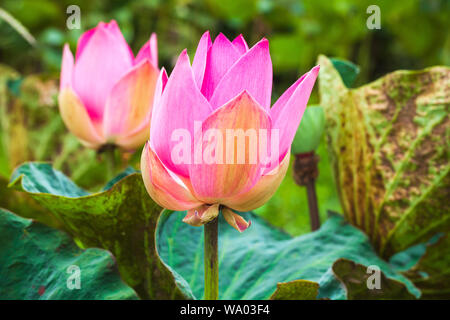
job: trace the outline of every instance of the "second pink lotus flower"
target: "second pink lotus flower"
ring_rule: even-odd
[[[222,33],[212,43],[208,31],[201,39],[191,66],[186,50],[182,52],[170,77],[162,69],[156,86],[154,107],[151,123],[150,140],[144,148],[141,163],[143,178],[148,192],[157,203],[166,208],[173,210],[187,210],[187,214],[183,221],[195,226],[203,225],[216,217],[220,210],[229,224],[241,232],[250,225],[235,211],[249,211],[263,205],[275,192],[285,175],[289,162],[291,144],[305,109],[319,70],[317,66],[297,80],[271,108],[272,68],[268,41],[263,39],[249,49],[242,35],[230,42]],[[194,136],[199,133],[194,129],[196,122],[203,133],[213,128],[224,134],[228,130],[251,130],[278,133],[278,156],[275,166],[266,167],[261,158],[255,163],[209,163],[195,161],[194,156],[198,144]],[[189,148],[191,161],[180,162],[173,159],[173,152],[179,142],[173,137],[173,133],[181,129],[190,134]],[[211,147],[211,143],[204,143],[201,147],[200,153],[205,152]],[[244,151],[248,161],[250,155],[247,145]],[[258,136],[258,146],[263,142]],[[269,135],[268,140],[275,138]]]
[[[152,34],[151,38],[141,49],[135,58],[115,21],[108,23],[99,23],[97,27],[86,32],[79,38],[75,60],[67,44],[64,46],[60,85],[59,104],[61,116],[69,130],[85,145],[91,148],[97,149],[106,144],[116,145],[126,150],[133,150],[139,147],[148,139],[150,121],[155,85],[159,74],[157,56],[157,42],[156,35]]]

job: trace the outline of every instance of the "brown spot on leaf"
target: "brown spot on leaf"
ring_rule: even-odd
[[[40,296],[42,296],[45,292],[46,289],[45,286],[40,286],[38,290],[39,297]]]

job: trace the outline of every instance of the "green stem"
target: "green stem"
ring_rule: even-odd
[[[218,283],[219,279],[218,264],[218,218],[215,219],[208,223],[204,225],[204,258],[205,280],[205,285],[204,296],[205,300],[218,300]]]
[[[319,173],[318,168],[318,164],[319,158],[313,150],[312,152],[302,153],[295,155],[295,161],[293,167],[293,176],[295,181],[298,185],[306,187],[308,203],[310,218],[311,230],[314,231],[320,228],[320,220],[317,197],[316,192],[315,185],[315,181]]]
[[[111,146],[112,147],[107,147],[104,152],[107,169],[107,179],[108,181],[112,180],[115,176],[115,164],[116,166],[115,159],[115,147]]]
[[[317,199],[315,187],[315,180],[311,180],[306,183],[306,185],[307,195],[310,218],[311,230],[314,231],[319,229],[320,227],[320,219]]]

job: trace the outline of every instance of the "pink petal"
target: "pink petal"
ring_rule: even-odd
[[[271,112],[272,118],[278,115],[279,111],[274,111],[276,110],[280,110],[284,107],[295,91],[299,85],[309,73],[305,73],[280,96],[273,106],[272,105]]]
[[[153,106],[152,113],[154,114],[158,112],[157,109],[159,108],[160,104],[161,97],[167,83],[168,79],[167,73],[164,67],[163,67],[160,72],[156,84],[154,96]],[[151,122],[153,122],[153,118],[152,117]]]
[[[67,128],[85,145],[91,148],[96,149],[107,141],[103,138],[99,129],[100,125],[101,124],[92,122],[83,104],[74,91],[69,87],[65,87],[59,94],[58,99],[58,103],[60,114]]]
[[[221,203],[226,206],[235,210],[243,212],[250,211],[260,207],[264,204],[274,195],[286,174],[289,166],[290,152],[288,152],[280,164],[273,171],[266,175],[263,175],[260,179],[251,189],[236,196],[221,201]]]
[[[119,41],[120,45],[127,49],[128,52],[132,61],[134,60],[134,56],[132,51],[122,33],[116,21],[111,19],[110,23],[108,23],[104,24],[107,30],[111,32],[116,38]]]
[[[76,60],[78,60],[83,52],[85,47],[90,39],[97,29],[97,27],[95,28],[93,28],[83,33],[78,40],[77,45],[76,56]]]
[[[71,87],[72,85],[73,70],[74,64],[74,59],[68,44],[65,44],[64,47],[63,52],[61,69],[60,82],[60,91],[67,87]]]
[[[128,45],[119,28],[116,21],[114,19],[109,23],[99,22],[97,27],[91,29],[83,33],[81,37],[78,39],[76,55],[76,59],[78,60],[83,52],[86,45],[90,39],[97,29],[102,28],[106,31],[110,33],[122,44],[122,46],[126,47],[130,55],[131,59],[133,59],[133,54],[131,49]]]
[[[211,108],[208,102],[197,87],[186,50],[184,50],[179,57],[177,63],[170,76],[157,107],[153,112],[151,130],[152,147],[164,164],[172,171],[181,176],[188,177],[189,173],[188,165],[182,163],[176,164],[172,161],[171,152],[178,143],[177,141],[172,141],[172,134],[176,131],[185,129],[190,135],[190,142],[193,138],[194,126],[194,121],[203,121],[211,112]],[[192,148],[190,156],[193,155]],[[190,146],[193,147],[193,142]]]
[[[249,48],[242,34],[239,35],[239,36],[235,38],[232,42],[235,47],[241,55],[245,54],[249,49]]]
[[[148,42],[145,43],[140,50],[134,62],[135,65],[140,63],[143,59],[147,59],[151,61],[151,62],[155,68],[158,68],[158,60],[157,41],[157,37],[155,33],[152,33],[152,34]]]
[[[316,66],[298,80],[279,98],[270,111],[274,128],[280,130],[280,157],[283,157],[290,148],[305,109],[319,71],[320,66]]]
[[[140,125],[139,130],[135,130],[130,134],[123,136],[118,136],[115,140],[115,144],[123,150],[128,152],[132,152],[142,147],[145,141],[149,139],[150,123],[144,123]]]
[[[200,149],[201,161],[194,162],[190,167],[189,174],[195,196],[206,203],[221,203],[221,199],[225,199],[246,191],[254,185],[261,176],[262,164],[259,160],[259,130],[264,129],[270,132],[271,124],[270,118],[266,111],[245,91],[228,103],[211,114],[202,124],[202,130],[196,133],[195,142],[203,141],[202,145],[195,145],[197,154]],[[227,130],[234,130],[237,134],[239,129],[243,134],[248,133],[254,133],[253,143],[254,149],[250,148],[250,138],[245,137],[245,145],[240,145],[234,142],[227,148]],[[213,143],[206,135],[209,129],[216,129],[222,137],[222,145],[214,139]],[[218,157],[211,161],[205,157],[213,149]],[[243,155],[243,159],[238,158],[239,154]],[[240,141],[234,137],[232,141]],[[200,134],[205,135],[201,140]]]
[[[268,111],[270,108],[272,84],[272,64],[269,51],[269,45],[267,39],[263,39],[254,46],[233,65],[223,77],[215,89],[214,93],[210,100],[211,106],[216,109],[231,100],[244,90],[247,90],[256,100],[256,101]]]
[[[153,200],[163,207],[172,210],[179,210],[183,211],[198,207],[203,204],[195,198],[190,192],[190,191],[172,178],[172,176],[168,170],[162,163],[156,154],[147,143],[144,147],[141,159],[141,169],[144,183],[147,190]]]
[[[242,232],[249,228],[251,225],[251,221],[249,220],[248,222],[241,216],[230,209],[225,207],[226,208],[222,209],[222,213],[225,219],[228,223],[231,226],[237,230],[237,231]]]
[[[233,64],[239,59],[240,55],[233,44],[221,33],[216,38],[209,51],[206,66],[205,73],[201,90],[205,97],[209,100],[213,94],[216,87],[222,78]]]
[[[200,40],[193,60],[192,67],[198,88],[202,88],[203,81],[205,73],[208,54],[208,52],[212,45],[209,31],[206,31],[202,36]]]
[[[183,220],[186,223],[193,226],[201,226],[209,222],[217,217],[219,213],[219,204],[207,205],[204,204],[196,208],[190,209]]]
[[[106,28],[97,28],[86,45],[80,58],[75,64],[74,70],[73,87],[85,105],[88,112],[93,120],[98,121],[102,119],[106,101],[113,86],[132,66],[132,60],[127,48],[121,42],[117,40],[117,36],[113,36],[112,32],[106,30]]]
[[[145,59],[138,65],[134,67],[117,82],[112,89],[110,95],[107,99],[103,122],[104,130],[104,135],[109,141],[114,142],[119,136],[120,138],[133,135],[145,127],[149,127],[151,114],[154,98],[154,93],[159,72],[151,63],[149,60]],[[141,145],[148,139],[149,133],[147,129],[147,134],[142,137]]]
[[[156,33],[152,33],[152,34],[150,38],[150,50],[152,54],[152,60],[155,66],[158,67],[158,52],[157,37]]]

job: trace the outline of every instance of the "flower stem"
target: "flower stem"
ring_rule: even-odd
[[[204,261],[205,279],[205,283],[204,296],[205,300],[218,300],[218,283],[219,279],[218,264],[218,218],[216,218],[208,223],[204,225]]]
[[[116,163],[115,158],[115,147],[113,146],[108,146],[105,150],[104,152],[107,169],[107,181],[108,181],[112,180],[115,176]]]
[[[306,183],[306,186],[309,211],[310,215],[310,219],[311,229],[313,231],[318,230],[320,227],[320,220],[318,206],[316,193],[315,184],[315,180],[311,180]]]
[[[305,153],[295,154],[295,161],[293,167],[293,176],[296,183],[301,186],[305,186],[307,193],[308,203],[310,218],[311,230],[314,231],[320,228],[320,219],[315,185],[315,181],[317,178],[319,173],[318,168],[319,157],[313,152],[309,152]]]

